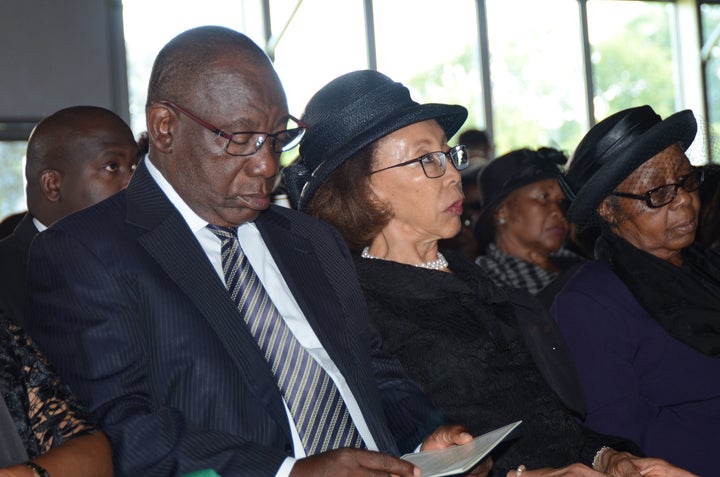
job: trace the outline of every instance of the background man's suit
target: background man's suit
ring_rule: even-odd
[[[292,440],[277,383],[222,283],[185,221],[159,188],[142,163],[126,191],[63,220],[39,236],[31,250],[29,271],[33,302],[29,331],[79,396],[87,402],[114,444],[117,471],[123,475],[176,475],[203,468],[214,468],[222,475],[273,475],[285,457],[292,454]],[[293,211],[274,207],[260,215],[256,225],[318,338],[347,380],[381,451],[398,454],[398,441],[405,448],[416,445],[439,424],[425,421],[432,412],[416,386],[405,379],[396,361],[384,357],[368,323],[365,303],[348,253],[340,237],[330,227]]]
[[[23,315],[27,294],[26,277],[28,254],[31,243],[38,231],[30,214],[26,213],[15,228],[12,234],[0,240],[0,306],[10,318],[20,325],[24,325]]]

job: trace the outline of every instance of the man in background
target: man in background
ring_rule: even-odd
[[[35,235],[69,214],[94,204],[118,192],[126,187],[139,159],[138,146],[128,125],[116,114],[104,108],[92,106],[76,106],[60,110],[39,122],[32,131],[27,145],[25,174],[27,183],[26,192],[27,212],[10,235],[0,241],[0,305],[20,325],[24,325],[23,312],[26,296],[26,274],[28,250]]]

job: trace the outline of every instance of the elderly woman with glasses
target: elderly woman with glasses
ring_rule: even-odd
[[[334,224],[356,255],[356,269],[368,304],[370,317],[382,337],[384,350],[398,358],[408,373],[444,413],[447,421],[464,423],[473,434],[481,434],[522,418],[521,433],[493,453],[493,476],[573,475],[578,476],[631,476],[656,464],[666,471],[673,468],[661,461],[637,458],[626,451],[636,448],[627,441],[593,433],[577,423],[566,404],[581,413],[583,402],[570,357],[549,314],[524,290],[498,288],[473,262],[459,252],[438,250],[438,241],[458,233],[462,209],[461,172],[468,164],[465,146],[447,144],[468,116],[465,107],[439,104],[419,104],[411,99],[408,89],[376,71],[356,71],[333,80],[312,97],[302,118],[309,129],[300,148],[300,160],[284,170],[291,202],[299,209]]]
[[[645,453],[658,456],[704,476],[718,475],[716,453],[720,446],[720,256],[695,241],[700,205],[698,191],[702,177],[684,154],[696,135],[696,121],[691,111],[682,111],[663,120],[648,105],[624,110],[600,122],[587,133],[575,151],[561,184],[571,202],[567,217],[581,227],[597,224],[603,229],[595,245],[596,260],[583,265],[556,297],[552,310],[575,357],[587,401],[586,424],[594,430],[623,436],[638,443]]]

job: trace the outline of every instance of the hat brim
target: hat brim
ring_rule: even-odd
[[[597,209],[606,197],[635,170],[657,154],[674,144],[678,144],[685,152],[692,143],[697,133],[697,125],[692,111],[686,110],[674,114],[650,128],[636,139],[631,146],[627,148],[619,155],[607,161],[577,192],[567,212],[568,219],[576,224],[584,225],[592,221],[595,217]]]
[[[320,165],[323,177],[327,177],[349,158],[370,144],[398,130],[410,125],[427,120],[436,120],[445,133],[446,138],[451,138],[460,128],[467,118],[467,111],[463,106],[428,103],[400,109],[393,114],[385,117],[378,124],[368,125],[364,133],[357,136],[336,151],[330,151],[327,155],[329,159]],[[323,181],[310,180],[298,201],[298,208],[302,209],[314,195],[318,188],[322,185]]]

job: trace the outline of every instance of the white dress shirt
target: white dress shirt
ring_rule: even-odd
[[[32,220],[39,233],[47,229],[48,227],[41,223],[37,218],[33,217]]]

